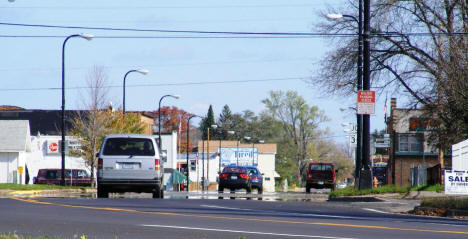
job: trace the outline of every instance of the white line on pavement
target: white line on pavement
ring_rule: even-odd
[[[335,237],[325,236],[307,235],[291,234],[275,233],[263,232],[245,231],[231,230],[223,229],[209,228],[187,227],[178,226],[160,225],[146,225],[144,224],[140,226],[149,227],[171,228],[178,229],[194,230],[205,231],[228,232],[233,233],[253,234],[264,235],[283,236],[288,237],[297,237],[314,238],[335,239],[353,239],[351,238]]]
[[[315,214],[297,213],[281,212],[275,211],[261,210],[247,209],[237,208],[225,207],[213,205],[199,205],[202,207],[216,208],[230,210],[249,211],[255,212],[272,213],[276,214],[277,215],[283,214],[284,215],[293,215],[306,216],[323,217],[334,218],[349,219],[362,219],[362,217],[344,216],[331,215],[321,214]]]
[[[374,209],[368,208],[363,208],[363,210],[367,210],[368,211],[380,213],[385,214],[393,214],[393,213],[382,211]]]

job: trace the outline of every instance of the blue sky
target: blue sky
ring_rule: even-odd
[[[98,38],[103,37],[142,36],[175,37],[208,36],[188,34],[90,30],[37,28],[0,25],[0,35],[15,36],[59,36],[45,38],[1,37],[0,53],[2,57],[0,69],[1,78],[0,105],[14,105],[29,109],[61,109],[61,53],[63,40],[68,34],[87,33],[97,36],[92,41],[76,38],[68,40],[66,48],[66,86],[72,88],[66,90],[66,109],[76,109],[81,107],[83,91],[74,88],[85,86],[86,75],[95,66],[104,67],[110,85],[109,98],[115,106],[121,106],[123,76],[128,70],[142,68],[150,70],[148,75],[133,73],[127,77],[126,100],[126,110],[157,110],[159,98],[166,94],[180,94],[181,99],[164,98],[163,105],[173,105],[195,114],[205,115],[209,104],[213,105],[216,117],[226,103],[234,113],[249,109],[257,113],[263,110],[262,99],[266,98],[271,90],[295,90],[311,105],[317,105],[332,120],[322,126],[329,128],[337,141],[345,141],[342,122],[355,122],[353,112],[340,112],[339,107],[355,106],[355,96],[325,97],[319,87],[303,81],[314,77],[319,61],[332,46],[327,38],[290,38],[286,39],[256,38],[154,38],[139,39],[131,38]],[[346,0],[299,0],[289,1],[267,0],[249,1],[245,0],[227,1],[111,1],[17,0],[12,3],[2,0],[0,4],[0,22],[13,23],[118,28],[217,31],[270,32],[311,32],[315,22],[319,21],[317,12],[328,5],[337,6],[344,4]],[[376,106],[376,115],[371,117],[371,129],[383,129],[383,98]]]

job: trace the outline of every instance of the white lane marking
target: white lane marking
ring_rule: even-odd
[[[363,210],[365,210],[378,213],[387,214],[393,214],[393,213],[382,211],[374,209],[368,208],[363,208]]]
[[[202,207],[215,208],[231,210],[248,211],[257,212],[270,213],[274,213],[278,215],[282,214],[283,215],[294,215],[305,216],[324,217],[331,218],[350,219],[363,219],[363,217],[343,216],[332,215],[320,214],[316,214],[296,213],[280,212],[276,211],[260,210],[249,209],[235,208],[218,206],[214,205],[199,205]]]
[[[207,231],[225,232],[236,233],[252,234],[265,235],[281,236],[290,237],[296,237],[315,238],[336,239],[352,239],[354,238],[335,237],[325,236],[307,235],[291,234],[275,233],[263,232],[247,231],[231,230],[223,229],[209,228],[187,227],[178,226],[160,225],[151,225],[144,224],[139,226],[150,227],[170,228],[192,230]]]

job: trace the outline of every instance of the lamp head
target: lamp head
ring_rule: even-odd
[[[173,97],[177,99],[181,98],[180,97],[180,95],[170,95]]]
[[[218,125],[214,124],[210,126],[212,127],[210,128],[217,129],[218,127]]]
[[[343,15],[341,14],[328,14],[325,16],[329,19],[334,20],[338,19],[343,18]]]
[[[149,73],[149,71],[145,69],[138,69],[135,71],[145,75]]]
[[[91,40],[95,37],[93,36],[95,35],[82,33],[80,34],[79,35],[79,36],[87,40]]]

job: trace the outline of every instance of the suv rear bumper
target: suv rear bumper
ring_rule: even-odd
[[[157,189],[161,189],[162,183],[160,179],[150,180],[139,180],[125,179],[127,180],[117,179],[114,180],[110,179],[98,179],[98,187],[106,190],[112,192],[151,192]]]

